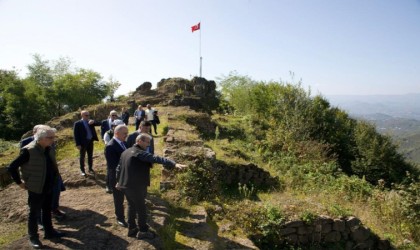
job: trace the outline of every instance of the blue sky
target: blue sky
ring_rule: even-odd
[[[291,81],[290,72],[294,73],[294,82],[302,79],[304,87],[311,88],[312,93],[325,95],[348,94],[397,94],[420,93],[420,0],[414,0],[315,0],[129,0],[125,1],[93,0],[0,0],[0,69],[18,69],[23,78],[27,73],[26,66],[33,63],[32,55],[37,53],[49,60],[55,60],[61,57],[69,57],[77,67],[91,69],[101,73],[105,80],[111,76],[123,84],[116,94],[124,94],[133,90],[146,80],[156,84],[161,78],[178,77],[190,78],[199,74],[199,45],[201,31],[201,52],[203,59],[203,77],[213,80],[234,71],[257,80]],[[191,26],[201,21],[200,32],[191,33]]]

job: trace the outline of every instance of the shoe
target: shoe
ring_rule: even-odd
[[[60,238],[65,236],[65,233],[55,230],[53,230],[53,231],[49,233],[45,233],[44,238],[45,239]]]
[[[81,175],[84,176],[86,176],[86,173],[83,171],[81,171]]]
[[[137,239],[154,239],[155,237],[155,233],[151,232],[153,231],[149,231],[143,232],[139,231],[136,236]]]
[[[106,193],[111,194],[113,193],[112,189],[111,189],[107,187],[106,188]]]
[[[43,246],[39,239],[30,239],[29,242],[32,248],[37,249],[41,249]]]
[[[93,169],[89,169],[88,172],[91,174],[95,174],[95,171]]]
[[[117,218],[117,224],[122,227],[128,227],[128,224],[124,221],[126,220],[118,220]]]
[[[139,229],[137,228],[132,228],[134,229],[129,229],[128,232],[127,236],[130,237],[136,237],[138,232],[139,232]]]

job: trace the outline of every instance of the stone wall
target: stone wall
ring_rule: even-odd
[[[314,245],[325,243],[333,243],[342,244],[345,248],[343,249],[376,249],[381,250],[390,249],[394,249],[388,240],[382,240],[371,232],[368,228],[364,226],[358,218],[354,217],[350,217],[335,219],[325,216],[321,216],[310,223],[306,223],[300,220],[287,222],[280,232],[282,239],[289,244],[301,246]]]

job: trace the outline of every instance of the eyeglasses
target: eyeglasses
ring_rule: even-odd
[[[50,137],[45,137],[45,138],[53,140],[54,138],[55,140],[55,136],[48,136]]]
[[[117,115],[110,115],[113,117],[117,117]]]
[[[89,114],[85,115],[87,114],[83,115],[83,116],[87,117],[91,116]]]

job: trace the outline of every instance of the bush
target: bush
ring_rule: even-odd
[[[272,249],[281,247],[283,243],[280,236],[280,231],[286,220],[282,212],[279,208],[271,206],[262,206],[255,203],[245,201],[245,202],[238,203],[232,206],[227,208],[227,212],[226,217],[232,221],[246,233],[260,249]],[[242,211],[239,214],[238,211]]]
[[[210,162],[206,161],[201,161],[191,165],[186,171],[178,176],[179,185],[180,193],[189,199],[193,201],[211,200],[216,197],[219,192],[219,188],[218,177],[217,178],[218,172],[213,167]]]

